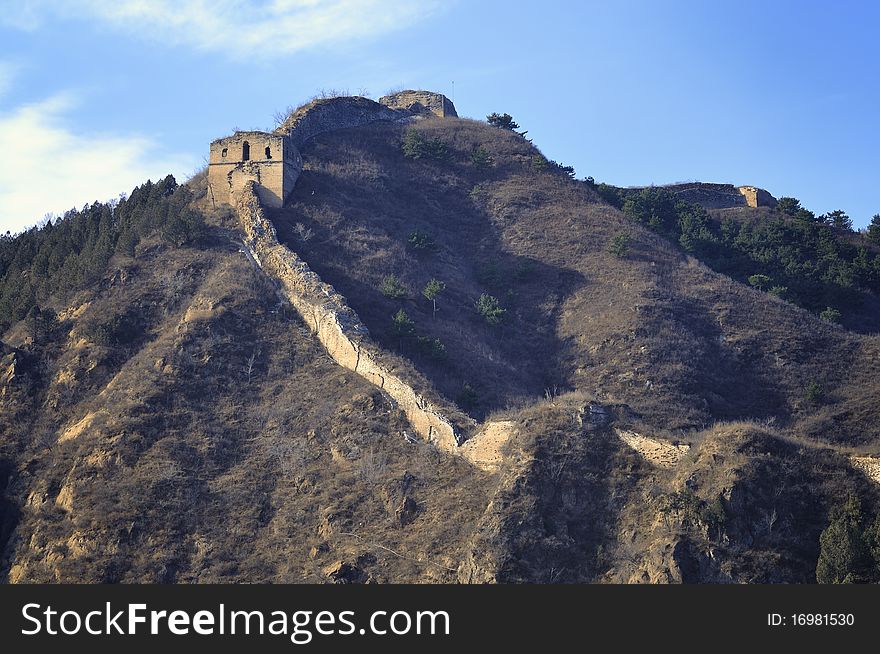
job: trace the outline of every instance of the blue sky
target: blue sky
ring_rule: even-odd
[[[694,180],[759,185],[778,196],[793,195],[817,213],[843,208],[861,228],[880,210],[880,132],[877,119],[880,106],[880,2],[664,2],[630,1],[534,3],[468,0],[0,0],[0,231],[19,230],[54,212],[115,196],[141,182],[171,172],[183,180],[203,165],[210,141],[237,128],[270,128],[276,111],[305,100],[322,89],[345,89],[378,97],[391,88],[428,88],[453,96],[460,115],[482,119],[491,111],[510,112],[548,157],[575,167],[579,175],[624,186]]]

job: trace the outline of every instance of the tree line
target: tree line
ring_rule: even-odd
[[[865,292],[880,293],[880,215],[876,216],[864,234],[853,234],[851,220],[842,210],[818,216],[801,206],[796,198],[782,198],[770,218],[753,221],[740,221],[730,218],[714,219],[701,205],[680,200],[670,191],[664,188],[624,189],[594,182],[588,177],[587,182],[604,199],[624,212],[627,217],[667,237],[717,271],[832,319],[837,319],[862,301]]]
[[[100,280],[114,255],[134,256],[138,244],[142,239],[157,236],[172,246],[179,247],[198,240],[204,232],[203,216],[189,206],[193,193],[185,186],[180,186],[171,174],[156,183],[149,181],[133,190],[130,196],[104,203],[99,202],[66,212],[63,216],[15,235],[8,232],[0,237],[0,333],[32,313],[53,296],[63,296],[88,286]]]

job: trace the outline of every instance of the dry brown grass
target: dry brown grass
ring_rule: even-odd
[[[412,429],[380,391],[335,364],[290,309],[279,302],[275,287],[239,253],[230,211],[214,212],[204,249],[168,249],[157,241],[142,243],[135,259],[117,259],[103,283],[78,295],[54,339],[22,359],[18,378],[0,394],[0,476],[11,480],[3,501],[2,537],[11,534],[2,571],[18,581],[327,581],[327,566],[341,560],[376,581],[808,581],[815,565],[817,541],[831,504],[852,491],[876,514],[877,492],[843,455],[880,449],[877,392],[880,341],[827,325],[806,312],[720,276],[594,197],[584,185],[533,167],[536,149],[516,135],[469,120],[421,120],[416,127],[428,139],[439,138],[449,145],[448,161],[405,160],[400,150],[403,127],[376,125],[319,136],[304,149],[306,167],[288,207],[272,215],[284,239],[347,298],[388,353],[387,362],[455,401],[467,383],[478,393],[471,415],[516,421],[518,435],[505,447],[506,461],[494,478],[403,435]],[[692,452],[676,470],[655,470],[605,428],[583,422],[583,407],[594,400],[612,406],[617,422],[647,435],[688,441]],[[419,334],[442,340],[449,356],[439,361],[391,332],[391,315],[402,307],[415,321]],[[108,316],[137,315],[139,334],[124,346],[95,344],[88,337]],[[494,294],[508,310],[506,322],[493,329],[475,313],[472,303],[482,293]],[[420,291],[431,277],[446,282],[436,318]],[[413,292],[403,301],[381,294],[382,279],[393,273]],[[416,229],[432,235],[437,249],[418,253],[406,244]],[[59,434],[91,413],[100,417],[77,437],[59,443]],[[624,230],[633,236],[626,257],[611,256],[607,245]],[[494,167],[478,169],[469,156],[479,146],[489,151]],[[19,324],[3,337],[14,347],[24,346],[28,329]],[[823,387],[821,403],[809,402],[804,391],[811,382]],[[725,525],[712,522],[717,498],[722,497]]]
[[[425,120],[416,127],[425,139],[439,138],[449,145],[449,161],[407,160],[400,151],[403,129],[377,125],[321,136],[305,147],[306,168],[289,207],[273,215],[285,239],[328,281],[345,294],[381,344],[410,358],[444,395],[455,400],[466,382],[476,389],[481,402],[469,412],[479,418],[496,411],[523,407],[549,393],[577,390],[603,402],[628,404],[652,430],[680,437],[720,420],[774,419],[777,425],[825,442],[869,444],[878,440],[872,357],[880,341],[848,333],[786,303],[720,276],[660,237],[626,221],[621,213],[595,199],[584,186],[561,176],[533,169],[535,148],[516,135],[469,120]],[[392,334],[390,316],[402,306],[415,321],[420,334],[438,338],[446,345],[449,358],[440,364],[420,354],[415,344]],[[471,305],[483,291],[496,296],[509,311],[507,323],[495,330],[480,322]],[[432,276],[447,282],[436,321],[419,291]],[[414,292],[401,303],[380,294],[382,279],[392,273]],[[420,254],[407,247],[407,238],[416,229],[433,235],[437,251]],[[628,254],[620,259],[607,252],[608,243],[624,230],[633,236]],[[474,167],[469,155],[478,147],[486,148],[495,164],[489,169]],[[805,403],[805,388],[815,381],[826,391],[824,405]],[[315,237],[306,243],[296,239],[292,226],[298,224],[313,230]]]
[[[215,246],[207,250],[168,250],[159,246],[130,262],[126,285],[106,285],[91,294],[88,307],[63,327],[72,336],[44,355],[45,372],[34,395],[40,406],[16,432],[4,432],[4,457],[15,469],[7,500],[21,509],[2,570],[13,580],[97,582],[326,581],[322,568],[339,559],[353,564],[377,581],[449,580],[464,553],[470,530],[485,506],[488,479],[460,461],[404,440],[407,423],[380,392],[330,360],[298,319],[279,303],[273,287],[220,231]],[[145,337],[128,348],[100,347],[76,337],[84,324],[132,310],[141,316]],[[58,433],[90,410],[106,417],[73,439],[58,443]],[[396,512],[407,497],[419,508],[404,525]],[[327,516],[345,514],[339,525]]]

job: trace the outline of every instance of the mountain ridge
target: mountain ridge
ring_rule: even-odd
[[[41,307],[12,322],[3,335],[2,434],[4,573],[9,581],[194,581],[807,582],[815,580],[820,535],[843,497],[857,496],[869,518],[880,508],[877,486],[850,457],[872,457],[879,452],[874,387],[880,344],[875,336],[849,331],[775,296],[713,270],[659,227],[605,201],[594,185],[573,180],[516,133],[471,120],[427,116],[413,122],[360,125],[319,134],[302,145],[303,169],[284,207],[263,209],[280,241],[347,300],[395,373],[424,384],[474,420],[510,426],[486,458],[486,471],[413,437],[411,419],[377,387],[329,359],[313,331],[244,252],[249,235],[230,207],[211,207],[206,174],[179,188],[169,182],[139,190],[116,210],[92,209],[56,227],[71,232],[83,220],[113,245],[105,270],[83,269],[89,284],[55,295],[55,315]],[[631,441],[679,445],[676,465],[659,466],[620,437],[623,431]],[[421,293],[431,279],[445,282],[435,304]],[[493,297],[502,313],[496,325],[481,311]],[[5,284],[21,269],[3,258]],[[769,208],[729,210],[764,216]],[[201,229],[186,210],[205,217]],[[134,229],[133,246],[121,239]],[[625,248],[611,248],[625,234]]]

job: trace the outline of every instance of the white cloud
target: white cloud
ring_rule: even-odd
[[[39,103],[24,105],[0,115],[0,213],[0,233],[10,230],[14,232],[36,223],[48,212],[58,213],[95,201],[105,201],[131,189],[149,178],[156,179],[170,172],[179,177],[194,170],[198,162],[195,157],[156,154],[156,144],[146,137],[75,133],[65,125],[64,114],[76,104],[76,98],[70,94],[59,94]]]
[[[7,11],[1,20],[20,29],[36,29],[47,16],[93,19],[120,31],[156,41],[190,46],[200,50],[224,53],[236,58],[266,59],[323,45],[376,36],[407,27],[437,11],[442,6],[440,0],[72,0],[61,3],[55,0],[25,0]]]

